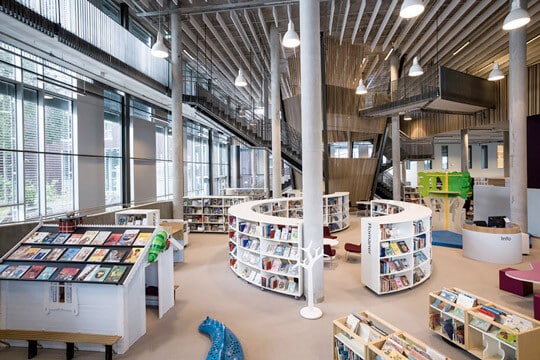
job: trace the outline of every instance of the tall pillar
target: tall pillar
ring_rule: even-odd
[[[256,187],[257,181],[257,176],[256,167],[257,169],[256,162],[256,154],[258,150],[258,148],[252,148],[251,151],[251,177],[252,175],[251,183],[251,187],[254,188]]]
[[[281,129],[280,106],[280,87],[279,58],[280,46],[279,39],[279,35],[275,26],[271,26],[270,40],[271,44],[270,48],[271,66],[271,77],[270,81],[271,89],[271,113],[270,113],[272,125],[272,165],[273,169],[272,184],[273,197],[277,198],[281,197],[281,188],[282,168],[281,164],[282,160],[281,153]]]
[[[528,233],[527,212],[527,168],[524,164],[527,158],[527,146],[526,142],[527,138],[526,128],[527,108],[527,78],[526,55],[526,27],[522,27],[517,29],[509,31],[509,65],[508,88],[508,104],[510,147],[510,221],[519,225],[524,233]],[[521,6],[527,9],[527,1],[521,0]],[[509,1],[510,9],[512,1]]]
[[[321,57],[319,36],[320,30],[320,6],[319,1],[300,1],[300,24],[301,46],[300,56],[301,66],[301,112],[302,134],[302,150],[304,229],[304,247],[311,243],[313,249],[323,248],[323,203],[322,194],[323,190],[322,167],[322,116]],[[321,259],[313,267],[313,291],[315,303],[324,300],[324,288],[323,263]]]
[[[269,154],[266,148],[263,152],[263,156],[264,176],[264,185],[265,197],[268,198],[270,194],[270,190],[269,185],[270,181],[269,174]]]
[[[177,13],[171,13],[171,62],[172,84],[171,92],[172,106],[172,145],[173,175],[172,173],[173,191],[172,201],[173,205],[173,218],[178,219],[183,219],[184,172],[183,155],[183,127],[182,104],[182,62],[181,57],[182,53],[181,30],[181,16]]]
[[[469,149],[469,134],[468,129],[461,129],[460,136],[461,134],[461,172],[467,172],[468,170]]]
[[[503,150],[504,170],[504,177],[507,178],[510,176],[510,158],[509,154],[510,150],[509,139],[509,131],[503,131]]]
[[[400,154],[400,131],[399,126],[400,116],[397,114],[392,116],[392,158],[393,180],[393,200],[401,201],[401,187]],[[391,54],[390,61],[390,69],[391,91],[391,96],[393,100],[397,89],[399,60],[397,55],[397,51],[395,51]]]
[[[407,167],[407,161],[402,161],[401,164],[401,179],[404,184],[406,184],[407,180],[407,173],[406,175]]]

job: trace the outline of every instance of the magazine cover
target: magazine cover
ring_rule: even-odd
[[[132,248],[129,253],[124,260],[125,263],[135,263],[142,252],[144,248]]]
[[[94,245],[103,245],[112,232],[110,231],[99,231],[99,232],[93,240],[91,244]]]
[[[79,271],[80,270],[79,268],[71,267],[65,267],[55,276],[54,280],[59,281],[68,281],[73,280]]]
[[[82,248],[77,247],[75,248],[68,248],[62,255],[58,260],[61,261],[72,261],[73,259],[77,254],[80,250]]]
[[[102,266],[94,272],[88,281],[103,282],[111,270],[111,267],[104,267]]]
[[[74,256],[72,261],[78,261],[82,262],[86,260],[86,259],[94,249],[93,247],[82,247],[78,253]]]
[[[87,264],[79,274],[76,279],[78,281],[85,281],[87,277],[91,277],[94,271],[96,271],[99,267],[99,265],[95,264]]]
[[[98,233],[100,231],[94,230],[87,230],[80,239],[78,243],[78,244],[85,245],[92,243],[92,242]]]
[[[119,265],[115,265],[110,272],[105,281],[110,282],[118,283],[127,269],[127,266]]]
[[[20,278],[25,279],[36,279],[39,274],[45,269],[45,265],[32,265],[28,271]]]
[[[119,242],[122,235],[121,233],[112,233],[108,238],[103,245],[109,246],[113,246],[118,245]]]
[[[150,240],[152,233],[140,233],[137,237],[133,245],[138,246],[144,246]]]
[[[123,257],[125,256],[129,249],[111,249],[108,254],[104,261],[107,262],[121,262]]]
[[[96,248],[92,254],[88,259],[87,261],[90,262],[102,262],[105,257],[109,251],[109,249],[100,248]]]
[[[48,266],[41,272],[37,278],[37,280],[48,280],[54,274],[58,267]]]
[[[71,234],[67,233],[60,233],[53,239],[52,244],[64,244],[68,238],[69,238]]]
[[[44,260],[47,261],[57,261],[65,250],[65,248],[53,248],[50,253],[46,256]]]
[[[131,245],[135,240],[140,230],[136,229],[126,229],[119,241],[118,245]]]

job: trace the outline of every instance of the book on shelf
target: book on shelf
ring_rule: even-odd
[[[137,237],[133,243],[134,246],[143,246],[151,239],[152,233],[145,232],[141,232]]]
[[[472,317],[472,319],[469,323],[469,325],[485,332],[489,331],[490,327],[491,327],[491,323],[479,317]]]
[[[46,265],[32,265],[25,273],[21,278],[22,279],[36,279],[39,274],[44,270],[45,266]]]
[[[409,250],[409,249],[405,241],[398,241],[397,244],[398,245],[401,252],[403,253],[407,253]]]
[[[69,245],[74,245],[78,244],[80,239],[81,239],[82,235],[83,234],[79,234],[75,233],[73,234],[71,234],[69,238],[64,242],[64,244]]]
[[[47,232],[39,232],[39,231],[31,234],[29,238],[24,242],[27,243],[41,243],[43,239],[49,235],[51,233]]]
[[[459,305],[465,308],[471,308],[475,306],[477,301],[476,297],[463,292],[459,292],[456,302]]]
[[[139,229],[126,229],[122,235],[118,242],[118,245],[130,245],[134,242],[136,238],[139,233]]]
[[[75,280],[80,281],[84,281],[86,277],[91,276],[91,274],[100,266],[96,264],[87,264],[81,271],[78,275]]]
[[[37,280],[46,280],[50,279],[53,274],[55,273],[58,268],[54,266],[48,266],[43,269],[43,271],[37,276]]]
[[[9,279],[19,279],[30,267],[30,265],[8,265],[0,275],[0,278]]]
[[[58,233],[55,237],[51,243],[52,244],[64,244],[66,240],[70,237],[71,234],[67,233]]]
[[[47,261],[57,261],[66,249],[67,248],[53,248],[49,254],[47,255],[46,256],[44,260]]]
[[[105,280],[107,282],[111,282],[118,283],[126,271],[127,270],[127,266],[123,265],[114,265]]]
[[[122,261],[122,260],[126,254],[130,249],[111,249],[103,261],[106,262],[113,262],[117,263]]]
[[[111,231],[99,231],[97,235],[94,238],[91,243],[93,245],[103,245],[110,235],[111,233]]]
[[[108,254],[109,250],[110,249],[102,248],[96,248],[87,260],[89,262],[102,262],[106,255]]]
[[[119,242],[122,235],[121,233],[111,233],[103,245],[108,246],[113,246],[118,245]]]
[[[291,241],[296,242],[298,241],[298,231],[299,231],[297,227],[293,227],[291,230],[291,234],[290,239]]]
[[[345,324],[352,332],[357,333],[358,331],[359,325],[361,320],[352,314],[349,314],[346,319]]]
[[[82,247],[77,254],[73,257],[72,261],[81,262],[85,261],[92,252],[95,249],[92,247]]]
[[[99,232],[100,231],[94,230],[87,230],[79,240],[78,244],[82,245],[86,245],[91,244],[94,239]]]
[[[297,284],[294,280],[289,280],[288,283],[287,287],[287,291],[290,293],[294,293],[296,292]]]
[[[457,300],[458,296],[459,295],[455,292],[449,289],[443,289],[439,294],[439,296],[446,300],[451,302],[455,302]]]
[[[80,270],[79,268],[73,267],[63,267],[54,278],[55,281],[69,281],[73,280]]]
[[[39,261],[42,260],[50,253],[51,249],[47,248],[42,248],[32,257],[32,261],[33,260]]]
[[[398,244],[394,242],[390,242],[390,247],[395,256],[401,254],[401,249]]]
[[[441,324],[441,317],[440,313],[431,313],[429,319],[429,327],[434,330],[438,330],[440,328]]]
[[[515,346],[517,341],[516,335],[510,332],[504,331],[506,330],[501,329],[497,334],[496,337],[506,343],[511,344],[509,345]]]
[[[99,282],[103,282],[111,270],[111,267],[105,266],[100,266],[99,268],[95,270],[87,281]]]
[[[61,256],[58,260],[59,261],[72,261],[73,259],[81,249],[82,248],[76,247],[74,248],[68,248]]]
[[[530,330],[533,328],[533,323],[530,321],[519,316],[515,314],[509,314],[500,318],[502,318],[502,323],[509,328],[520,332]]]

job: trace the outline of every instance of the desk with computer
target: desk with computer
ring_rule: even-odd
[[[510,222],[507,217],[501,216],[490,216],[487,223],[484,221],[474,221],[474,223],[464,223],[462,229],[463,253],[465,257],[480,261],[502,264],[516,264],[522,262],[522,234],[519,226]]]

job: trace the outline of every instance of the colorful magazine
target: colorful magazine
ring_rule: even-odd
[[[86,260],[89,255],[91,254],[94,249],[93,247],[82,247],[78,253],[74,256],[72,261],[78,261],[82,262]]]
[[[32,259],[35,260],[42,260],[50,253],[51,249],[49,248],[41,248],[34,256]]]
[[[32,265],[28,271],[20,278],[25,279],[36,279],[39,274],[45,269],[45,265]]]
[[[71,267],[65,267],[61,269],[61,271],[55,276],[54,280],[59,281],[69,281],[74,279],[77,274],[80,270],[79,268]]]
[[[111,267],[106,267],[100,266],[99,269],[96,270],[89,279],[88,281],[103,282],[111,270]]]
[[[80,239],[78,243],[78,244],[82,245],[86,245],[91,244],[94,239],[98,233],[100,231],[94,230],[87,230]]]
[[[18,260],[22,259],[24,255],[31,247],[32,246],[26,245],[21,245],[7,258],[10,260]]]
[[[80,239],[82,238],[82,234],[71,234],[71,235],[64,243],[64,244],[69,245],[74,245],[78,244]]]
[[[128,254],[125,258],[123,262],[128,263],[135,263],[142,252],[143,250],[143,248],[132,248]]]
[[[30,265],[10,265],[0,274],[0,278],[9,279],[19,279],[30,267]]]
[[[68,248],[62,255],[58,260],[61,261],[72,261],[73,259],[81,249],[82,248],[77,247],[75,248]]]
[[[115,264],[105,280],[107,282],[111,282],[118,283],[124,274],[128,266],[116,265]]]
[[[37,280],[47,280],[54,274],[58,267],[48,266],[41,272],[37,278]]]
[[[89,262],[102,262],[106,255],[108,254],[109,250],[109,249],[100,248],[96,248],[92,254],[87,260]]]
[[[53,248],[50,253],[46,256],[44,260],[47,261],[57,261],[65,250],[65,248]]]
[[[136,229],[127,229],[123,234],[118,243],[118,245],[131,245],[135,240],[140,230]]]
[[[137,237],[133,244],[135,246],[144,246],[150,240],[152,233],[140,233]]]
[[[91,277],[95,271],[99,268],[99,265],[95,264],[87,264],[79,274],[76,279],[78,281],[85,281],[87,277]]]
[[[103,245],[110,235],[111,233],[111,231],[99,231],[99,232],[93,240],[91,244],[94,245]]]
[[[104,262],[117,262],[115,263],[121,262],[123,257],[125,256],[129,249],[111,249],[108,254],[106,258],[105,257]]]
[[[43,239],[49,235],[51,234],[48,232],[35,232],[24,242],[27,243],[41,243]]]
[[[64,244],[68,238],[69,238],[71,234],[67,233],[60,233],[53,239],[52,244]]]
[[[119,242],[122,235],[121,233],[112,233],[108,238],[103,245],[109,246],[113,246],[118,245]]]

